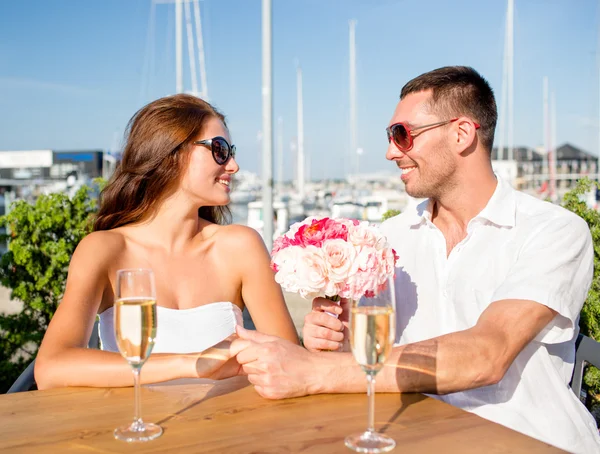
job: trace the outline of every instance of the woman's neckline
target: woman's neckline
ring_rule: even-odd
[[[214,302],[205,304],[191,308],[180,309],[170,308],[158,305],[156,306],[158,310],[170,312],[184,312],[188,313],[200,310],[209,306],[220,305],[224,304],[233,306],[235,308],[239,309],[239,307],[231,302],[227,301],[220,302]],[[105,314],[106,312],[115,310],[113,305],[101,313],[97,315]]]

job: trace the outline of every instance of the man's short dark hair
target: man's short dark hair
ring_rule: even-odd
[[[432,89],[431,111],[441,116],[448,117],[441,120],[453,118],[460,116],[466,116],[480,124],[479,137],[484,147],[491,153],[497,119],[497,109],[493,91],[487,81],[473,68],[464,66],[449,66],[433,70],[417,77],[408,82],[402,89],[400,99],[404,99],[407,95]]]

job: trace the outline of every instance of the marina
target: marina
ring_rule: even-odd
[[[113,439],[149,441],[139,451],[247,451],[342,452],[359,447],[350,433],[366,427],[367,442],[378,433],[395,439],[398,451],[514,452],[589,452],[581,447],[596,444],[600,407],[599,367],[598,278],[600,174],[600,1],[581,4],[512,0],[409,3],[400,0],[328,2],[309,0],[153,0],[65,2],[36,0],[0,5],[0,53],[7,62],[0,76],[0,216],[4,216],[0,229],[0,328],[3,371],[1,405],[8,422],[6,450],[101,449],[123,453],[132,446]],[[416,221],[387,218],[412,211],[424,200],[408,194],[430,196],[432,212]],[[163,428],[160,433],[141,431],[140,391],[146,420]],[[78,399],[88,403],[77,412],[60,412]],[[131,416],[135,401],[134,424],[112,432]],[[230,221],[249,228],[219,226]]]

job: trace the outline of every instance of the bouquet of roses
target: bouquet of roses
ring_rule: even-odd
[[[385,238],[376,227],[365,221],[310,217],[303,221],[292,225],[287,233],[275,240],[272,253],[271,267],[276,273],[275,278],[285,291],[297,293],[306,298],[324,297],[336,301],[340,298],[359,299],[364,295],[372,297],[385,287],[387,278],[394,275],[395,267],[398,257]]]

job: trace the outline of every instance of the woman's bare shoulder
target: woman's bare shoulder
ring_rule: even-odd
[[[114,257],[115,253],[123,251],[125,247],[125,236],[119,230],[115,229],[116,230],[96,231],[89,234],[82,239],[75,250],[74,257],[89,257],[97,259],[100,259],[104,257]]]
[[[217,241],[226,247],[238,248],[243,251],[246,251],[250,248],[254,249],[255,248],[265,249],[265,245],[263,240],[259,233],[254,229],[247,226],[236,224],[231,224],[229,225],[219,225],[216,230],[215,241]]]
[[[242,225],[231,224],[231,225],[219,226],[218,232],[214,237],[215,250],[218,257],[222,257],[230,270],[237,270],[242,280],[258,271],[269,269],[270,260],[270,256],[265,244],[260,234],[255,229]]]

